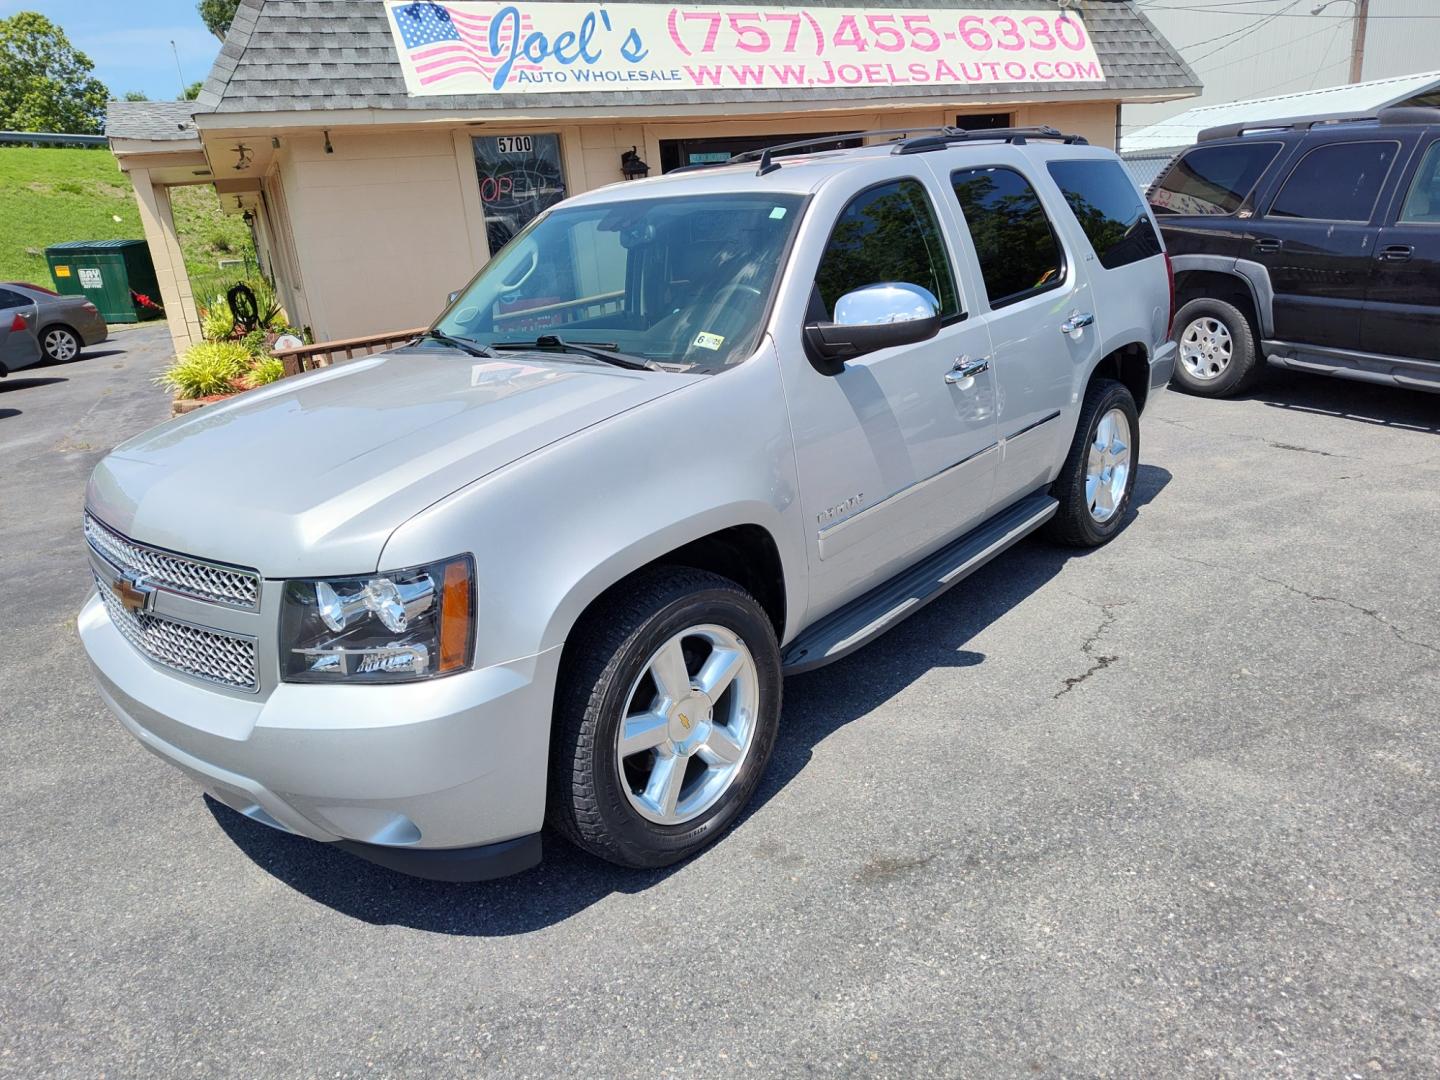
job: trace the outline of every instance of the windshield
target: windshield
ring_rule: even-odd
[[[547,336],[605,348],[661,364],[714,368],[740,362],[753,353],[785,250],[803,203],[798,195],[719,194],[653,198],[556,209],[537,219],[497,253],[435,326],[443,333],[483,345],[536,341]]]

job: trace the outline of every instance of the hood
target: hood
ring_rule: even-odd
[[[91,478],[86,504],[101,520],[135,540],[194,556],[256,568],[266,577],[337,575],[373,571],[387,537],[403,522],[447,495],[551,443],[699,380],[704,376],[624,370],[553,357],[472,358],[452,350],[416,346],[345,363],[282,381],[223,404],[207,406],[124,443],[102,461]]]

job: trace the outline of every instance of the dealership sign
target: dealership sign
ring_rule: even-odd
[[[948,86],[1101,82],[1105,78],[1088,32],[1078,14],[1065,10],[872,9],[816,7],[672,7],[661,4],[500,3],[477,0],[388,0],[386,5],[399,58],[411,95],[454,95],[638,90],[793,89],[820,87]]]

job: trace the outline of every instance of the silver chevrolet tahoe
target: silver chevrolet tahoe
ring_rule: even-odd
[[[415,875],[466,881],[518,871],[539,861],[542,824],[595,855],[631,867],[659,867],[697,852],[734,822],[761,780],[778,733],[783,675],[834,661],[884,632],[1036,528],[1063,544],[1099,546],[1124,526],[1136,475],[1140,411],[1171,375],[1169,264],[1150,213],[1113,154],[1047,128],[968,132],[869,133],[869,144],[836,151],[798,143],[588,193],[553,206],[499,251],[424,336],[401,348],[302,375],[175,420],[121,445],[99,464],[88,487],[84,531],[96,586],[78,620],[103,700],[137,739],[239,814]]]

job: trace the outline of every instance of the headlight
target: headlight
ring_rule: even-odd
[[[285,586],[280,628],[282,678],[292,682],[404,682],[444,675],[465,669],[470,664],[475,622],[474,564],[467,555],[435,564],[361,578],[288,581]]]

